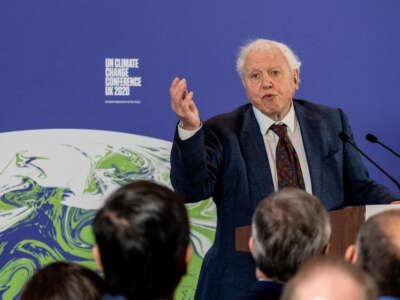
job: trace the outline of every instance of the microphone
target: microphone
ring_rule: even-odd
[[[368,133],[365,138],[372,143],[377,143],[382,146],[386,149],[388,150],[396,156],[400,158],[400,154],[395,151],[386,145],[379,141],[377,137],[375,135]]]
[[[368,160],[377,168],[384,174],[393,182],[395,183],[395,184],[399,189],[400,191],[400,183],[389,174],[374,161],[367,155],[355,145],[354,141],[348,136],[343,132],[340,132],[339,134],[339,138],[344,142],[346,142],[350,144],[352,146],[361,154]]]

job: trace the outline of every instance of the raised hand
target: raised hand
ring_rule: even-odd
[[[193,130],[198,129],[201,125],[201,123],[198,110],[193,100],[193,91],[188,92],[187,90],[186,79],[179,79],[177,76],[172,82],[170,88],[170,92],[171,108],[176,114],[179,118],[182,123],[184,129],[189,130]]]

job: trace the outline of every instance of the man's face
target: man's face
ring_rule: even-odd
[[[291,101],[298,87],[298,70],[292,71],[284,55],[279,48],[272,48],[268,50],[255,50],[250,52],[245,59],[244,70],[244,74],[242,82],[246,90],[247,97],[252,105],[253,105],[263,113],[275,121],[283,119],[290,109]]]

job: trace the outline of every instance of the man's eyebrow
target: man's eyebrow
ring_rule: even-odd
[[[250,67],[249,66],[248,71],[259,71],[262,70],[258,67]]]

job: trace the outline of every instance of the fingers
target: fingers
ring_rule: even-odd
[[[170,93],[171,93],[176,90],[177,87],[180,81],[178,77],[175,77],[171,84],[170,89]]]
[[[186,90],[186,80],[184,79],[178,80],[180,79],[176,77],[173,81],[170,88],[170,93],[171,101],[176,102],[177,102],[183,99],[187,91]]]
[[[187,105],[189,102],[193,102],[193,93],[194,95],[193,91],[188,92],[190,93],[186,93],[185,98],[184,96],[183,103],[184,101]]]
[[[179,82],[179,78],[177,77],[176,76],[172,82],[171,87],[175,85]]]
[[[184,79],[179,80],[178,76],[173,81],[170,88],[171,108],[172,106],[173,111],[179,115],[180,114],[179,112],[184,105],[184,103],[183,103],[185,99],[188,95],[186,87],[186,79],[182,78]]]
[[[193,100],[193,96],[194,94],[192,90],[188,95],[186,99],[185,97],[185,101],[187,101],[187,106],[189,110],[193,113],[198,115],[198,111],[194,101]]]
[[[186,89],[186,79],[184,78],[183,77],[180,81],[178,77],[175,77],[171,84],[170,88],[170,92],[180,87],[184,86]]]
[[[184,118],[188,118],[191,113],[197,110],[193,100],[193,95],[194,95],[193,91],[188,92],[185,90],[184,94],[181,99],[177,101],[172,103],[172,106],[175,112],[181,119]]]
[[[186,79],[180,79],[177,77],[172,81],[170,89],[171,107],[172,109],[183,123],[187,125],[188,128],[193,128],[197,127],[201,124],[197,108],[193,100],[193,91],[187,92],[187,86]]]
[[[186,112],[193,112],[197,111],[196,105],[195,104],[193,100],[193,95],[194,95],[193,91],[190,91],[190,92],[186,94],[182,102],[182,107],[185,113]]]

